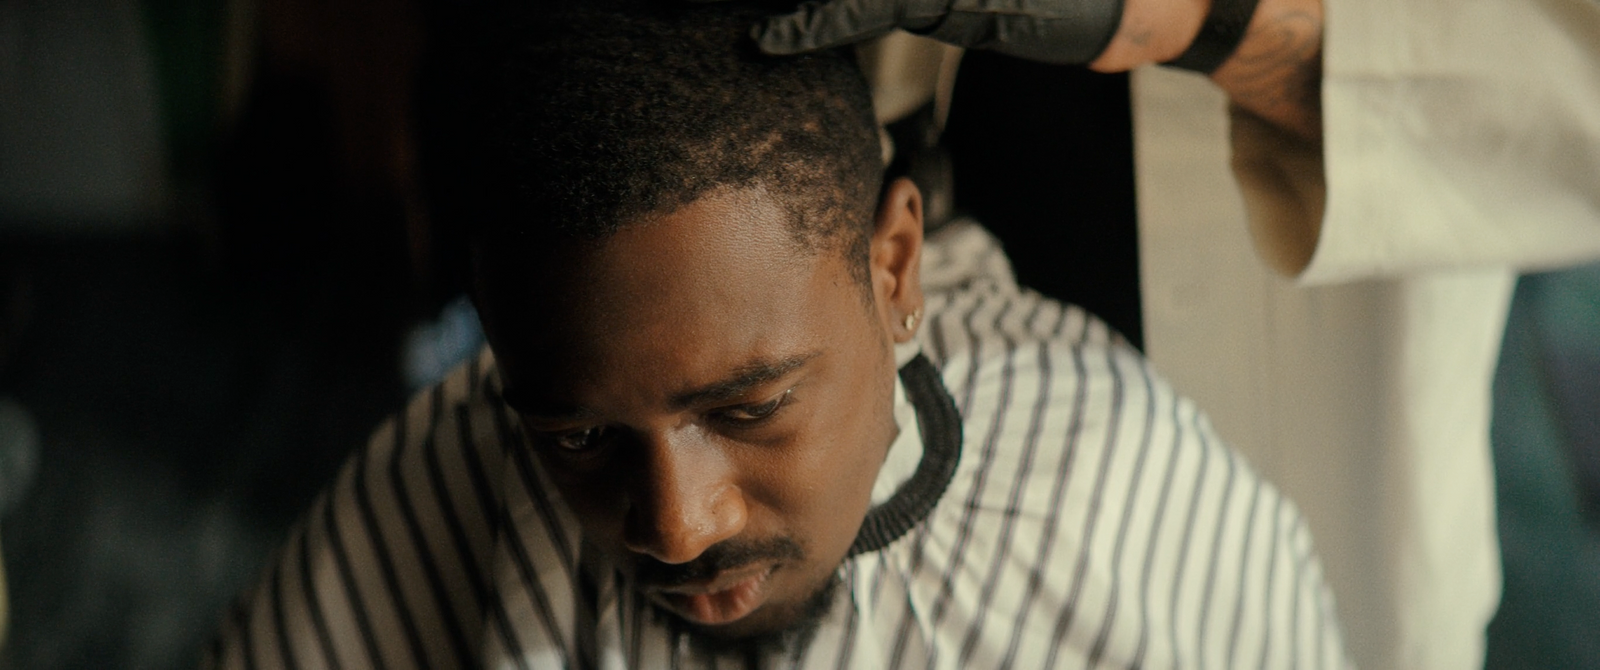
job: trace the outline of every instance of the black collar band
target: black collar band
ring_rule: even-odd
[[[963,434],[959,413],[937,370],[925,356],[919,354],[898,371],[908,397],[915,409],[923,443],[923,454],[915,473],[899,487],[890,499],[869,510],[848,553],[851,557],[879,550],[898,539],[926,517],[944,493],[953,477],[960,459]]]

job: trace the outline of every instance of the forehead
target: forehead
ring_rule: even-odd
[[[824,348],[846,310],[865,312],[843,261],[835,254],[810,252],[793,239],[785,209],[759,189],[715,192],[671,213],[626,227],[597,245],[570,244],[530,253],[480,248],[476,287],[485,325],[502,366],[515,377],[590,378],[615,370],[653,374],[685,383],[716,375],[751,359],[767,359]]]

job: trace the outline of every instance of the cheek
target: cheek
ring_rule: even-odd
[[[892,377],[887,388],[880,388],[867,377],[856,383],[844,386],[845,391],[816,403],[808,410],[807,427],[793,444],[769,454],[782,454],[781,458],[765,458],[758,483],[748,492],[783,519],[790,532],[815,535],[820,532],[834,535],[858,525],[870,501],[871,488],[893,435],[892,410]],[[847,545],[854,535],[847,533],[843,540]],[[838,544],[815,536],[812,540]]]

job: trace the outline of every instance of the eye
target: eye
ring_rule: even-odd
[[[603,445],[611,436],[613,430],[603,426],[597,426],[579,430],[545,435],[543,439],[562,451],[571,452],[584,452],[591,451]]]
[[[726,420],[737,423],[753,423],[761,421],[770,417],[782,407],[791,394],[793,389],[789,389],[770,399],[759,403],[733,406],[719,410],[719,415]]]

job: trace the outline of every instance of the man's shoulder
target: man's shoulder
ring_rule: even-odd
[[[1043,347],[1065,350],[1098,350],[1102,353],[1139,358],[1139,354],[1113,328],[1081,307],[1063,302],[1018,285],[999,241],[977,223],[960,219],[930,235],[924,249],[921,271],[927,314],[919,339],[924,351],[945,374],[947,383],[956,383],[961,371],[1008,366],[1013,372],[1039,366],[1038,348]]]
[[[958,639],[978,639],[974,658],[982,657],[988,644],[1008,650],[1009,631],[969,622],[1038,616],[1054,617],[1053,639],[1087,639],[1108,664],[1139,664],[1139,659],[1231,661],[1234,646],[1251,650],[1251,665],[1342,665],[1339,627],[1303,520],[1297,511],[1218,437],[1203,413],[1159,376],[1137,350],[1087,310],[979,275],[963,283],[928,294],[930,316],[921,338],[963,417],[963,451],[956,475],[921,536],[938,549],[920,561],[935,573],[963,576],[939,582],[954,601],[975,603],[978,609],[948,618],[979,632],[953,631]],[[1117,596],[1150,591],[1167,595],[1159,604]],[[1195,621],[1228,620],[1229,626],[1205,627]],[[993,592],[1027,595],[995,599]]]
[[[255,589],[224,624],[208,665],[225,668],[248,667],[261,662],[255,655],[317,665],[339,659],[366,659],[374,668],[391,665],[408,654],[423,657],[452,653],[471,655],[470,641],[479,634],[481,586],[488,583],[497,528],[505,515],[506,445],[516,429],[494,397],[494,359],[486,352],[415,395],[406,408],[381,424],[365,446],[352,454],[338,476],[297,525]],[[460,631],[459,637],[442,637],[433,631]]]

